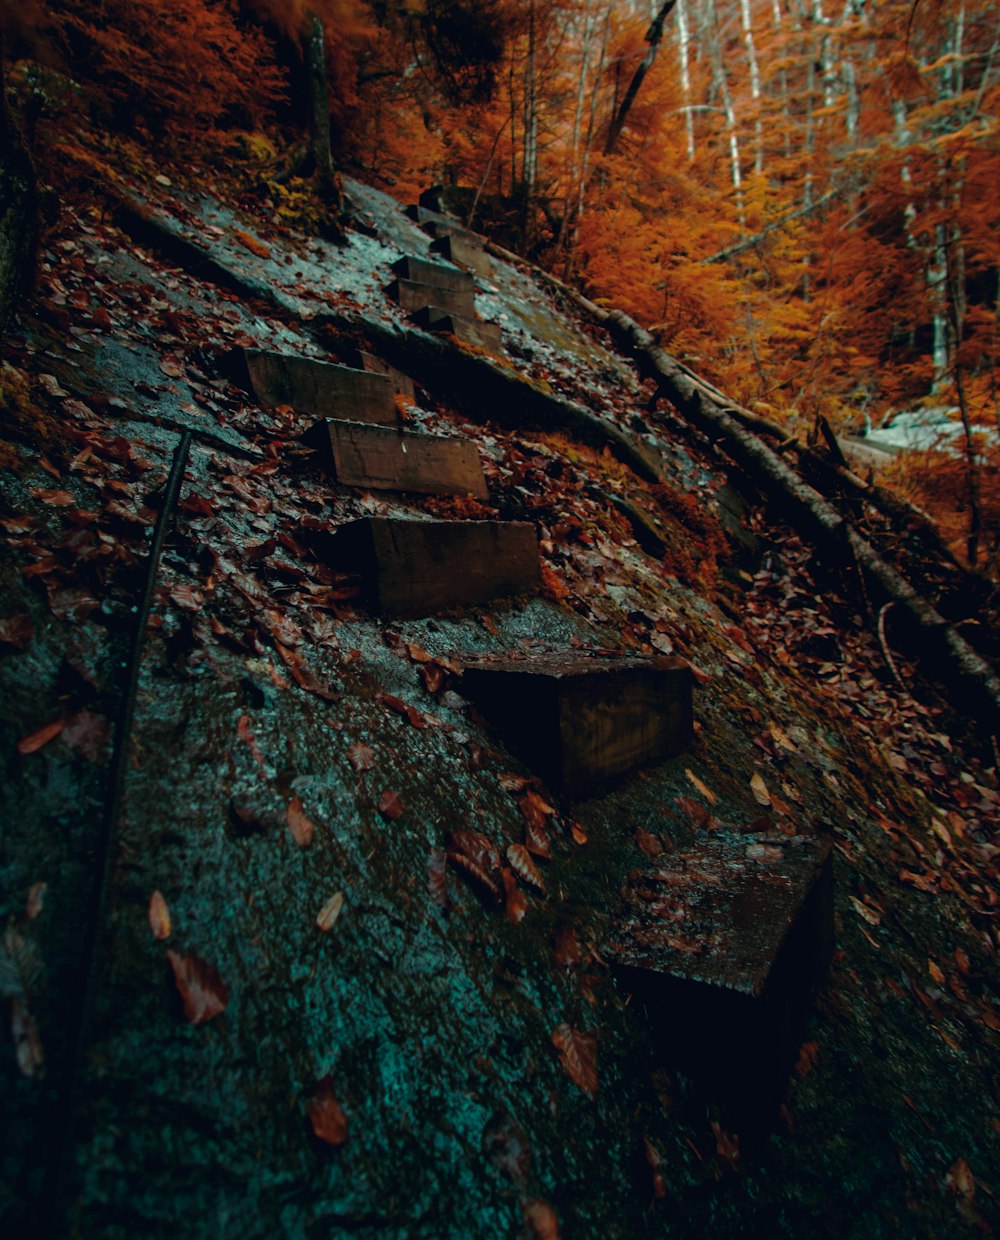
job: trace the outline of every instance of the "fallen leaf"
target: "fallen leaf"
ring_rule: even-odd
[[[385,817],[391,820],[398,819],[404,811],[404,803],[398,792],[392,791],[386,791],[381,796],[377,804],[378,811]]]
[[[169,356],[163,356],[159,362],[159,367],[162,372],[169,377],[174,378],[183,378],[185,373],[184,367],[175,357]]]
[[[528,820],[525,824],[525,845],[528,851],[536,856],[546,860],[552,860],[550,840],[545,830]]]
[[[432,897],[435,903],[443,909],[447,909],[450,904],[447,888],[446,868],[447,858],[445,851],[441,849],[432,849],[429,854],[427,863],[428,885]]]
[[[228,990],[216,968],[194,954],[183,956],[168,948],[167,955],[182,1002],[185,1016],[194,1026],[206,1023],[224,1011],[229,997]]]
[[[111,725],[107,717],[85,710],[79,712],[68,720],[62,734],[62,738],[65,743],[82,754],[87,759],[94,762],[104,762],[109,758],[111,747]]]
[[[573,840],[577,845],[582,846],[588,844],[588,837],[586,832],[582,826],[574,821],[570,823],[571,836]]]
[[[59,719],[49,723],[22,738],[18,743],[17,748],[19,753],[26,755],[33,753],[40,749],[61,732],[66,725],[66,719]]]
[[[515,875],[511,870],[505,868],[501,871],[505,894],[505,914],[513,924],[518,924],[528,911],[529,905],[527,897],[519,887]]]
[[[497,776],[500,787],[505,791],[512,793],[518,793],[522,792],[529,787],[532,782],[531,778],[522,776],[512,773],[502,773]]]
[[[44,1074],[44,1052],[36,1020],[23,999],[14,996],[11,1001],[11,1026],[18,1068],[24,1076],[37,1079]]]
[[[524,881],[528,883],[544,894],[546,890],[544,879],[534,862],[528,850],[524,845],[515,843],[508,846],[506,853],[507,858],[514,872]]]
[[[695,827],[704,829],[712,826],[713,822],[710,810],[705,806],[685,796],[681,795],[675,798],[675,803],[688,818]]]
[[[928,971],[933,980],[940,985],[946,984],[946,976],[933,959],[928,959]]]
[[[58,507],[71,507],[75,505],[76,501],[74,496],[66,490],[31,487],[30,492],[34,497],[51,506]]]
[[[553,1032],[552,1041],[559,1054],[562,1065],[568,1076],[584,1093],[593,1098],[596,1093],[598,1085],[597,1064],[597,1031],[579,1031],[562,1022]]]
[[[578,934],[574,928],[564,925],[557,928],[554,937],[554,943],[552,955],[553,962],[557,968],[568,969],[580,963],[581,959],[581,949]]]
[[[308,1104],[308,1117],[315,1136],[330,1145],[339,1146],[346,1141],[348,1134],[348,1119],[333,1089],[331,1076],[328,1074],[319,1081]]]
[[[740,1141],[738,1136],[726,1132],[717,1121],[711,1121],[711,1127],[716,1139],[716,1152],[719,1158],[729,1166],[731,1170],[737,1172],[741,1171]]]
[[[25,919],[30,922],[35,920],[43,910],[48,884],[43,881],[33,883],[29,890],[25,908]]]
[[[529,1240],[560,1240],[560,1236],[558,1218],[552,1206],[542,1200],[536,1199],[526,1203],[523,1208],[523,1214]]]
[[[686,768],[684,773],[688,779],[696,789],[710,804],[714,804],[717,799],[717,795],[703,783],[691,770]]]
[[[780,846],[771,845],[760,843],[754,843],[747,846],[746,851],[747,858],[759,863],[768,864],[782,860],[784,853]]]
[[[664,1177],[660,1168],[663,1161],[663,1156],[657,1148],[645,1135],[643,1141],[645,1158],[652,1171],[652,1185],[654,1197],[662,1200],[666,1195],[666,1186]]]
[[[661,854],[663,850],[660,842],[658,838],[649,832],[639,826],[634,833],[635,842],[642,851],[650,856],[657,856]]]
[[[342,891],[338,891],[322,907],[316,918],[316,924],[321,931],[326,932],[330,931],[340,915],[344,902],[344,895]]]
[[[880,913],[852,895],[849,899],[857,914],[870,925],[875,926],[880,925],[881,919]]]
[[[820,1043],[814,1040],[805,1042],[800,1048],[798,1059],[795,1068],[795,1075],[801,1080],[812,1071],[819,1059]]]
[[[29,616],[22,614],[0,619],[0,645],[7,645],[22,650],[27,648],[31,641],[34,634],[34,626]]]
[[[286,811],[286,821],[295,843],[301,847],[307,847],[311,842],[315,831],[314,822],[306,815],[300,796],[295,796],[288,805]]]
[[[754,797],[758,804],[767,807],[771,806],[771,796],[763,777],[756,770],[750,781],[750,787]]]
[[[975,1198],[976,1182],[966,1158],[959,1158],[952,1165],[947,1173],[946,1182],[950,1191],[967,1202],[971,1202]]]
[[[375,766],[376,756],[375,751],[367,745],[361,742],[356,742],[347,749],[347,757],[351,764],[357,772],[369,770]]]
[[[555,815],[558,810],[545,801],[533,790],[529,789],[519,798],[518,804],[520,811],[526,822],[544,831],[548,817]]]
[[[160,890],[154,890],[150,897],[148,907],[148,922],[154,938],[158,940],[167,940],[172,934],[172,923],[168,905]]]

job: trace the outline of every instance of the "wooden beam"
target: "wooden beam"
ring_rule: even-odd
[[[468,272],[435,261],[431,261],[410,255],[406,255],[393,264],[392,270],[399,278],[437,288],[445,288],[453,291],[475,295],[475,280]]]
[[[688,746],[692,736],[692,672],[684,661],[670,657],[579,651],[527,654],[523,652],[463,660],[462,687],[516,753],[548,781],[574,796],[589,796],[640,767],[661,761]]]
[[[396,491],[454,495],[470,495],[479,500],[488,500],[488,491],[477,448],[469,440],[398,431],[394,429],[336,420],[321,423],[326,443],[331,451],[335,479],[343,485]],[[314,428],[307,437],[313,442],[319,441]]]
[[[643,872],[630,883],[610,939],[601,949],[621,984],[645,1006],[663,1057],[701,1076],[704,1082],[751,1099],[780,1088],[798,1049],[802,1024],[833,949],[833,884],[830,841],[822,838],[719,834],[665,855],[662,868]]]
[[[429,284],[397,277],[387,288],[388,295],[407,311],[418,311],[429,306],[439,307],[447,312],[474,318],[476,313],[473,290],[448,288],[437,284]]]
[[[476,346],[494,354],[500,353],[502,346],[502,330],[499,325],[453,313],[438,306],[425,306],[411,315],[414,322],[418,325],[436,333],[449,333],[459,340]]]
[[[326,549],[328,560],[337,571],[360,574],[363,600],[382,616],[417,617],[459,607],[484,603],[501,597],[536,592],[541,582],[535,527],[527,522],[449,521],[372,517],[347,523],[334,530]]]
[[[387,376],[291,355],[246,349],[240,351],[244,377],[242,383],[266,406],[290,405],[298,412],[315,416],[394,426],[398,421],[393,384]]]
[[[431,251],[439,254],[453,263],[487,279],[492,278],[492,263],[480,239],[457,233],[444,233],[431,243]]]

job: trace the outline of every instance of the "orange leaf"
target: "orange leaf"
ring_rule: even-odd
[[[24,755],[30,754],[40,749],[63,730],[67,719],[59,719],[48,724],[21,739],[17,746],[18,752]]]
[[[313,822],[305,813],[300,797],[295,796],[289,804],[286,811],[286,820],[294,841],[301,847],[306,847],[311,843],[315,829]]]
[[[319,1081],[308,1105],[308,1115],[314,1134],[324,1142],[336,1146],[344,1143],[348,1135],[348,1119],[334,1092],[331,1078],[328,1074]]]
[[[562,1065],[568,1076],[582,1091],[592,1098],[596,1093],[598,1085],[597,1064],[597,1031],[579,1031],[562,1022],[553,1032],[552,1041],[559,1054]]]
[[[155,939],[160,940],[168,939],[172,932],[172,923],[168,905],[160,890],[154,890],[150,897],[148,908],[148,919],[151,931]]]
[[[578,936],[576,930],[569,926],[562,925],[555,931],[552,959],[557,968],[569,969],[579,963],[581,959],[581,950]]]
[[[525,846],[530,853],[547,860],[551,860],[552,856],[550,842],[548,836],[543,828],[529,821],[525,825]]]
[[[228,1001],[228,989],[214,966],[194,955],[183,956],[168,948],[167,954],[183,1004],[185,1017],[194,1025],[206,1023],[224,1011]]]

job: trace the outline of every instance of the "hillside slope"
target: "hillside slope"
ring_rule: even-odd
[[[752,487],[639,380],[631,364],[529,273],[494,259],[475,296],[479,316],[502,327],[502,355],[417,330],[383,292],[401,255],[429,256],[429,237],[388,197],[352,183],[353,227],[340,247],[276,228],[259,205],[160,182],[145,192],[128,183],[67,197],[3,373],[2,586],[4,982],[14,1035],[3,1040],[4,1220],[9,1234],[66,1216],[82,1236],[553,1236],[663,1235],[963,1236],[996,1226],[1000,1139],[995,956],[996,758],[878,638],[849,577],[825,576],[804,544],[756,505]],[[665,1056],[644,1006],[614,982],[606,957],[630,879],[714,838],[764,861],[799,835],[833,835],[837,951],[804,1031],[785,1095],[751,1113]],[[594,798],[573,801],[540,783],[464,698],[456,664],[472,653],[587,648],[679,654],[697,669],[693,745]],[[359,346],[412,373],[418,394],[401,405],[407,426],[471,439],[485,465],[489,502],[344,488],[298,439],[313,420],[287,406],[265,409],[233,381],[227,351],[241,345],[354,364]],[[363,607],[351,580],[322,559],[325,530],[371,515],[532,521],[539,533],[544,585],[539,596],[387,622]],[[112,749],[143,592],[149,541],[183,430],[193,436],[155,584],[118,791]],[[455,831],[479,831],[501,853],[526,838],[548,840],[543,893],[528,879],[502,909],[470,867],[445,858]],[[111,841],[105,888],[95,897],[104,837]],[[721,1031],[739,1065],[744,1029]],[[88,925],[100,918],[90,973]]]

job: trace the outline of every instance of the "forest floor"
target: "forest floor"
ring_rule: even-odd
[[[604,336],[523,269],[495,260],[475,299],[479,315],[503,328],[504,356],[485,361],[592,410],[658,461],[658,484],[563,431],[519,428],[516,408],[499,425],[425,383],[403,411],[410,427],[466,436],[478,446],[490,488],[489,503],[358,491],[336,485],[298,438],[310,421],[289,408],[263,409],[228,379],[220,355],[239,345],[339,361],[379,333],[420,336],[382,293],[401,254],[427,255],[429,238],[385,195],[349,182],[352,223],[342,244],[309,237],[277,219],[264,194],[197,169],[153,168],[95,149],[66,156],[38,284],[4,353],[0,497],[0,627],[3,973],[13,1035],[2,1040],[2,1223],[15,1235],[64,1206],[81,1236],[936,1236],[989,1234],[1000,1222],[1000,1018],[996,974],[998,777],[995,745],[878,636],[874,612],[850,575],[834,573],[755,499],[754,487],[654,395]],[[757,1117],[663,1054],[642,1005],[615,984],[603,952],[630,875],[709,837],[766,849],[820,831],[834,838],[836,950],[781,1095]],[[465,702],[453,663],[463,653],[582,647],[679,654],[696,668],[696,735],[690,750],[591,800],[572,802],[542,785]],[[314,536],[349,519],[373,514],[532,520],[539,532],[545,586],[539,597],[390,625],[367,613],[316,554]],[[76,1080],[66,1081],[109,789],[110,758],[153,523],[182,430],[195,435],[153,597]],[[444,857],[449,833],[475,829],[503,852],[527,830],[539,845],[546,894],[525,881],[499,910]],[[120,229],[101,183],[115,162],[114,197],[133,196],[215,262],[211,271],[173,262]],[[644,552],[616,500],[625,498],[658,528],[663,555]],[[742,1074],[751,1075],[736,1027],[724,1032]]]

